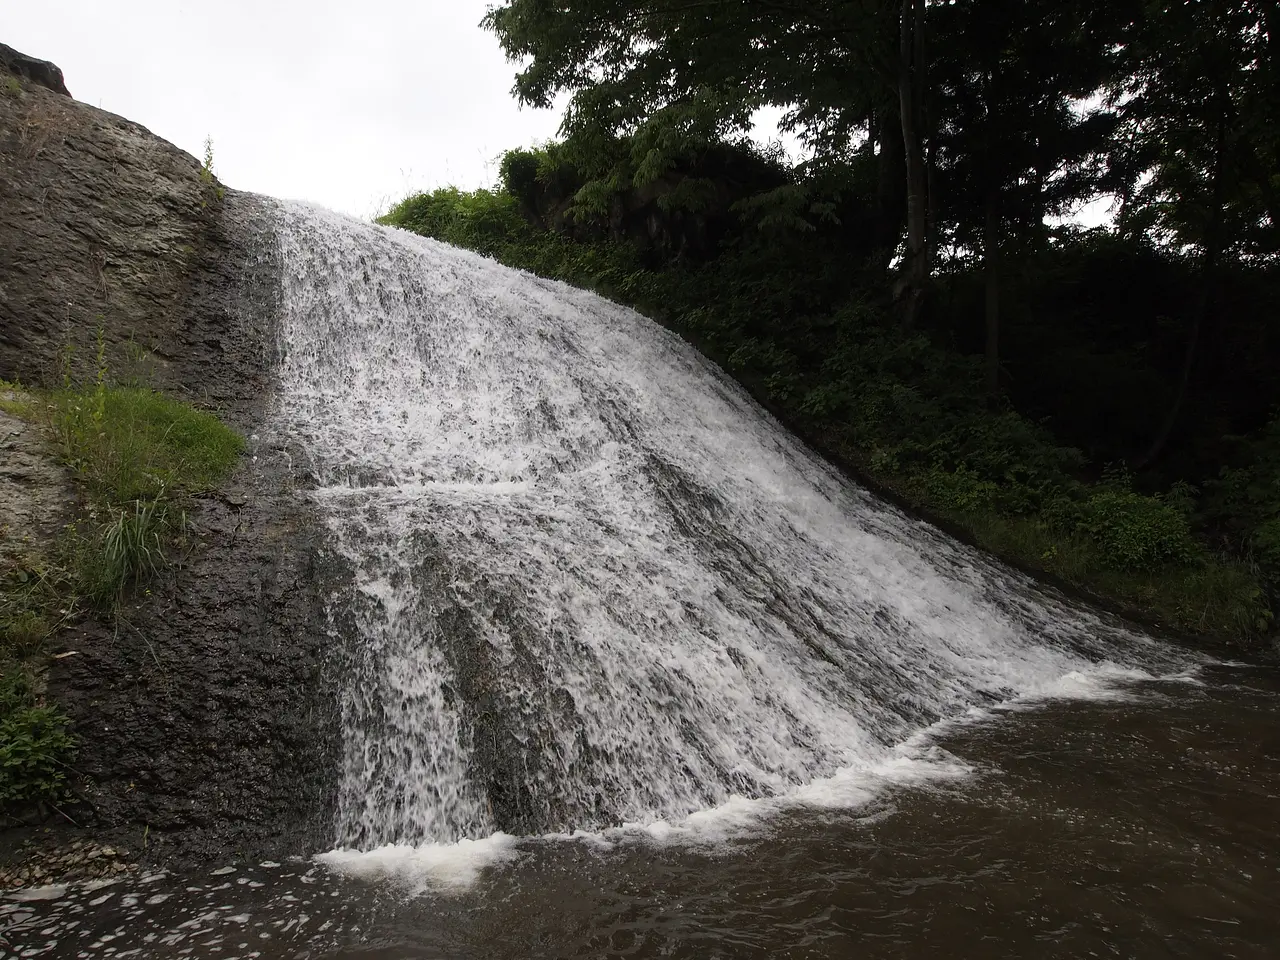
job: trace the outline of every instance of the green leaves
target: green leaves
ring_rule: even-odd
[[[28,679],[17,670],[11,669],[0,680],[0,808],[9,808],[43,801],[56,802],[65,794],[67,765],[74,756],[76,741],[67,730],[67,718],[56,710],[38,704]]]
[[[602,213],[611,194],[628,185],[641,189],[671,173],[676,162],[712,145],[738,141],[750,133],[757,110],[769,104],[790,112],[792,125],[825,142],[835,130],[836,152],[847,155],[851,135],[879,105],[893,101],[887,70],[880,69],[872,50],[885,44],[895,50],[895,8],[877,0],[802,3],[750,0],[730,4],[690,3],[685,0],[575,0],[553,4],[543,0],[508,0],[489,12],[483,25],[496,34],[509,59],[520,64],[514,91],[520,101],[547,108],[560,94],[569,94],[562,125],[566,151],[587,183],[576,200],[583,212]],[[691,184],[661,202],[673,209],[704,210],[708,195]]]
[[[1271,181],[1280,156],[1280,65],[1277,61],[1274,6],[1249,0],[1207,0],[1197,3],[1150,0],[1134,21],[1121,56],[1123,69],[1111,92],[1122,118],[1112,162],[1126,183],[1121,194],[1128,200],[1121,225],[1129,232],[1145,231],[1154,241],[1202,250],[1222,244],[1239,256],[1274,260],[1280,243],[1280,209]]]
[[[1203,552],[1192,538],[1187,516],[1183,511],[1159,498],[1125,491],[1104,489],[1093,493],[1086,503],[1082,530],[1102,547],[1102,559],[1110,566],[1121,571],[1145,571],[1156,570],[1171,564],[1186,564],[1203,557]]]

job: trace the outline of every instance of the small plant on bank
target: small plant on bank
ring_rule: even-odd
[[[199,174],[202,184],[209,190],[216,201],[221,201],[225,195],[225,188],[218,183],[214,172],[214,150],[212,136],[207,136],[204,142],[204,149],[203,160]],[[202,206],[206,205],[206,201],[202,201]]]
[[[57,803],[65,793],[68,764],[74,756],[77,741],[69,732],[67,718],[55,708],[40,704],[30,679],[20,669],[8,668],[0,680],[0,809],[12,809],[42,802]]]
[[[65,618],[59,605],[65,601],[69,585],[57,567],[29,562],[12,562],[0,572],[0,810],[21,809],[40,802],[57,803],[64,792],[66,771],[75,753],[75,741],[61,712],[41,701],[37,679],[45,643]]]

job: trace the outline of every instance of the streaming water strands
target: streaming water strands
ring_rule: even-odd
[[[1134,667],[1164,668],[1172,654],[1040,593],[1026,581],[852,486],[796,441],[722,373],[676,337],[633,312],[586,293],[510,270],[467,252],[301,205],[280,206],[283,270],[281,387],[276,427],[303,453],[303,472],[353,573],[350,589],[333,600],[334,626],[351,647],[350,682],[344,703],[345,765],[336,840],[350,847],[479,839],[494,832],[543,833],[682,817],[735,796],[769,797],[848,768],[877,767],[911,734],[975,705],[1051,691],[1067,676]]]

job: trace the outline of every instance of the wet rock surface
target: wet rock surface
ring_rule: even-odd
[[[25,77],[0,88],[0,377],[38,386],[92,370],[100,341],[112,377],[138,379],[215,412],[251,439],[240,469],[227,489],[197,501],[188,509],[188,545],[147,592],[132,599],[115,622],[83,620],[51,641],[48,693],[70,717],[82,745],[70,780],[75,796],[59,811],[30,811],[0,830],[0,869],[55,874],[73,840],[130,849],[144,863],[193,862],[263,851],[279,856],[330,844],[337,729],[326,670],[331,634],[322,601],[329,561],[311,509],[293,487],[287,452],[257,438],[272,403],[274,297],[278,295],[278,260],[268,200],[219,188],[191,157],[138,125],[57,94]],[[27,443],[29,430],[0,420],[0,444]],[[7,448],[2,487],[22,482]]]
[[[136,874],[139,866],[130,859],[128,850],[81,839],[72,841],[58,848],[40,849],[31,843],[30,857],[8,868],[0,868],[0,890],[35,887],[54,882],[76,882],[110,880]]]
[[[189,555],[172,565],[139,601],[127,606],[116,623],[85,622],[63,634],[48,689],[73,719],[82,743],[74,784],[79,799],[70,815],[95,831],[95,836],[145,848],[148,862],[198,862],[235,855],[309,853],[331,842],[332,775],[337,736],[326,671],[331,640],[318,589],[334,568],[325,555],[310,516],[286,489],[271,490],[279,474],[246,472],[232,493],[199,501],[188,520],[197,539]]]
[[[46,437],[37,426],[0,408],[0,571],[12,564],[19,564],[41,543],[46,542],[55,535],[73,500],[74,492],[66,472],[49,454]],[[21,395],[13,391],[0,390],[0,399],[21,402]]]

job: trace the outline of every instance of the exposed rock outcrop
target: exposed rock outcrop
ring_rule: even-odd
[[[0,572],[9,564],[16,564],[35,551],[38,544],[47,542],[55,536],[73,501],[73,491],[65,470],[48,454],[46,438],[38,427],[27,420],[6,411],[0,406]],[[17,393],[0,389],[0,401],[23,402]]]
[[[21,77],[64,96],[71,96],[65,84],[61,69],[53,63],[28,56],[4,44],[0,44],[0,69],[16,76]]]
[[[0,377],[40,386],[93,369],[99,336],[112,373],[141,379],[216,412],[250,438],[249,451],[229,489],[198,501],[188,515],[190,549],[113,621],[82,621],[54,640],[47,691],[71,717],[82,744],[72,783],[80,800],[67,810],[79,828],[151,860],[175,854],[180,860],[307,852],[330,843],[338,729],[324,673],[330,639],[322,601],[328,564],[310,509],[293,489],[284,454],[255,439],[272,401],[273,310],[279,284],[269,200],[220,188],[195,159],[138,125],[55,92],[29,71],[0,86]],[[0,867],[34,834],[57,846],[78,829],[56,818],[0,835]]]
[[[259,199],[229,192],[221,199],[195,159],[139,125],[64,97],[29,81],[18,80],[16,87],[0,85],[0,377],[38,383],[59,379],[67,356],[82,371],[94,360],[96,330],[102,328],[111,367],[128,372],[143,349],[157,361],[148,372],[162,387],[239,408],[264,394],[268,343],[262,329],[238,323],[245,307],[238,276],[252,258],[262,216]]]

